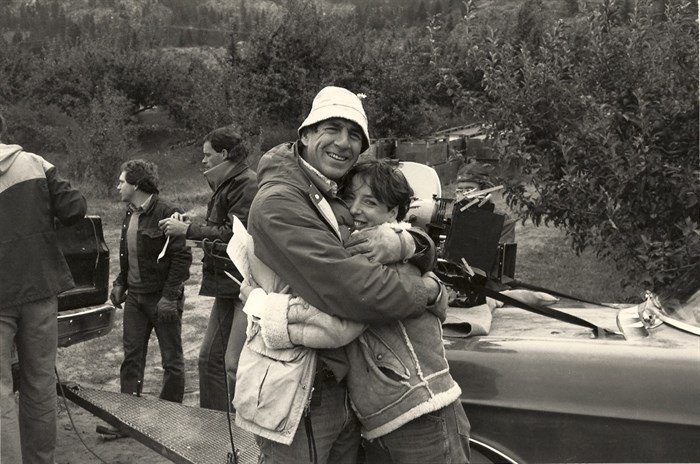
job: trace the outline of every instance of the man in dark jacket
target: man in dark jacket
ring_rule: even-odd
[[[164,372],[160,399],[182,403],[185,384],[184,360],[181,338],[181,329],[184,298],[184,282],[188,279],[192,256],[182,237],[168,237],[158,228],[158,221],[182,211],[159,198],[157,167],[153,163],[142,160],[131,160],[122,164],[118,187],[121,198],[128,206],[123,223],[120,244],[120,271],[114,283],[110,297],[116,307],[125,302],[123,330],[124,359],[120,371],[121,392],[131,394],[139,394],[143,383],[146,353],[151,331],[155,329],[161,353]]]
[[[229,391],[233,394],[239,356],[245,339],[246,319],[239,296],[239,285],[230,278],[227,273],[242,281],[241,276],[225,254],[225,245],[233,235],[232,226],[234,215],[246,226],[250,206],[257,190],[257,177],[247,164],[247,150],[239,133],[231,125],[213,130],[204,138],[203,153],[204,174],[213,192],[207,208],[206,224],[189,224],[177,216],[159,222],[162,229],[170,236],[204,241],[203,274],[200,295],[215,297],[209,321],[199,356],[200,407],[225,411],[230,409]]]
[[[23,151],[21,146],[3,144],[5,123],[0,116],[0,231],[0,408],[1,414],[0,461],[4,463],[53,463],[56,443],[56,395],[54,369],[57,349],[57,324],[58,294],[75,286],[66,261],[59,248],[54,227],[54,217],[67,226],[84,217],[87,208],[85,198],[65,180],[59,176],[55,167],[38,155]],[[16,342],[20,364],[19,421],[13,390],[11,368],[12,342]]]

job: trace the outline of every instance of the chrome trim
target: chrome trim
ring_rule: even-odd
[[[511,458],[502,452],[492,446],[485,443],[479,440],[469,437],[470,447],[475,444],[477,445],[476,449],[478,450],[478,447],[481,447],[498,456],[503,460],[498,462],[504,462],[510,464],[520,464],[519,462]]]

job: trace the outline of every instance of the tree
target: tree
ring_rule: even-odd
[[[700,256],[700,187],[698,172],[698,29],[696,19],[686,6],[668,6],[665,20],[655,18],[652,2],[640,0],[636,14],[624,22],[606,0],[600,9],[585,11],[582,19],[569,24],[560,22],[546,30],[538,49],[503,41],[492,35],[474,56],[484,73],[484,93],[470,101],[487,123],[501,162],[520,174],[507,180],[507,199],[512,206],[520,209],[524,218],[564,228],[577,253],[590,247],[628,272],[628,281],[657,291],[664,288],[689,269],[698,269]]]

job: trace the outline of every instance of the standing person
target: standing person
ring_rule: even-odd
[[[59,175],[55,167],[40,156],[24,151],[20,145],[3,144],[6,123],[0,114],[0,209],[2,216],[0,223],[0,422],[0,461],[8,463],[53,463],[56,444],[56,391],[54,369],[57,350],[57,326],[58,294],[75,286],[66,261],[59,247],[54,227],[54,217],[67,226],[86,216],[86,198]],[[11,350],[15,341],[20,364],[19,418],[13,391],[11,367]]]
[[[255,288],[253,296],[249,295],[245,310],[258,315],[263,338],[269,348],[289,348],[298,345],[314,348],[331,348],[345,346],[349,367],[347,378],[349,398],[362,426],[366,464],[409,464],[442,463],[464,464],[469,461],[469,423],[459,400],[461,390],[450,374],[443,344],[441,320],[434,313],[426,312],[416,317],[393,322],[368,325],[336,318],[321,312],[298,297],[277,294],[263,295]],[[413,192],[404,175],[396,168],[383,161],[371,160],[357,163],[343,179],[339,195],[348,204],[357,231],[372,227],[382,227],[397,230],[409,228],[409,224],[402,222],[409,208]],[[385,263],[400,274],[421,275],[415,265],[405,262]],[[286,303],[287,318],[265,319],[265,315],[283,311]],[[447,292],[441,295],[439,304],[447,306]],[[251,309],[251,303],[259,306]]]
[[[251,275],[245,277],[269,293],[282,292],[286,288],[323,311],[336,316],[368,323],[401,319],[422,314],[439,297],[440,283],[429,276],[400,276],[379,262],[393,262],[412,256],[434,262],[434,248],[424,242],[425,236],[377,229],[346,248],[342,243],[348,239],[353,220],[346,205],[337,195],[337,183],[357,161],[360,153],[369,147],[367,120],[360,99],[348,90],[337,87],[325,87],[315,97],[310,113],[299,129],[300,140],[277,146],[264,155],[258,166],[260,189],[251,207],[248,229],[254,251],[249,251]],[[348,364],[343,350],[266,350],[254,324],[241,354],[235,397],[237,424],[256,433],[262,459],[267,463],[293,463],[314,461],[320,463],[352,463],[356,462],[360,441],[360,428],[347,397],[346,375]],[[305,426],[299,426],[303,415]]]
[[[121,393],[139,394],[143,385],[146,355],[151,332],[155,329],[160,349],[164,373],[160,395],[161,399],[182,403],[185,385],[184,359],[181,338],[182,316],[184,301],[184,283],[188,279],[192,256],[183,238],[172,237],[168,240],[165,235],[158,227],[158,221],[182,210],[159,198],[157,165],[138,159],[123,163],[117,188],[122,202],[127,203],[127,210],[123,222],[120,243],[120,271],[113,284],[110,299],[118,307],[124,302],[123,335],[124,358],[120,371]]]
[[[242,311],[242,304],[239,298],[239,286],[226,273],[234,275],[239,281],[244,280],[222,250],[219,254],[212,246],[204,244],[203,273],[200,295],[215,297],[208,324],[199,354],[200,407],[224,411],[230,408],[229,392],[234,393],[238,360],[245,338],[246,318]],[[226,244],[232,236],[233,215],[246,225],[250,206],[257,191],[257,177],[247,164],[248,153],[241,136],[233,126],[226,126],[214,130],[204,137],[203,154],[204,175],[213,193],[208,205],[206,223],[202,225],[186,223],[178,216],[160,221],[160,228],[170,236],[198,240],[204,240]]]

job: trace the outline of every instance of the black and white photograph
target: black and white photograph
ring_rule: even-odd
[[[371,464],[700,463],[700,18],[697,0],[0,0],[0,463],[6,464]]]

